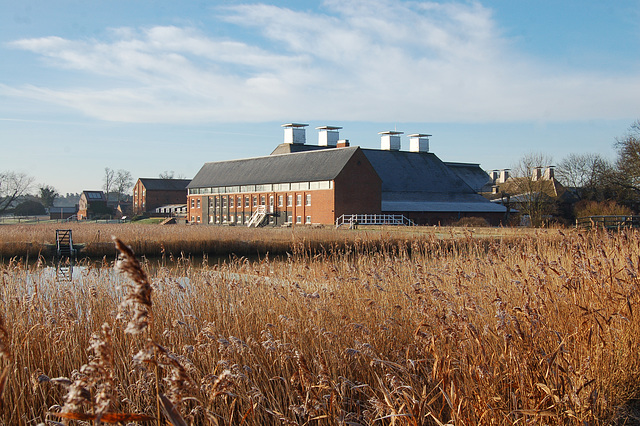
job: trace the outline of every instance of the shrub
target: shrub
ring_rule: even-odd
[[[630,215],[634,213],[630,208],[617,204],[614,200],[610,200],[601,202],[584,200],[577,203],[574,208],[574,213],[577,218],[590,216],[611,215]]]
[[[481,217],[464,217],[457,221],[453,223],[452,226],[467,227],[486,227],[490,226],[486,219]]]

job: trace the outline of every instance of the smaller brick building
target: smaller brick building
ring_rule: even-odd
[[[92,219],[104,215],[112,214],[112,210],[107,205],[107,200],[103,191],[85,191],[82,192],[79,200],[77,216],[78,220]]]
[[[188,179],[171,179],[149,178],[139,178],[133,189],[133,214],[142,214],[146,212],[154,212],[156,208],[166,205],[175,204],[186,204],[187,200],[187,185],[192,181]]]

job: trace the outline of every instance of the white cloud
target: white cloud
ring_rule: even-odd
[[[7,96],[25,97],[77,109],[87,115],[106,120],[132,122],[182,122],[287,121],[293,118],[380,121],[477,121],[554,120],[627,117],[638,108],[635,93],[640,93],[640,79],[638,75],[609,77],[581,70],[570,72],[520,56],[510,41],[504,38],[494,22],[491,11],[478,3],[448,3],[380,0],[325,0],[325,13],[304,12],[263,4],[233,6],[219,10],[219,19],[262,35],[260,40],[215,38],[192,28],[161,26],[142,29],[122,28],[112,30],[110,40],[66,40],[55,36],[14,41],[9,46],[39,54],[49,66],[81,73],[84,87],[27,82],[21,87],[0,86],[0,92]],[[87,84],[87,77],[93,78],[95,85]]]

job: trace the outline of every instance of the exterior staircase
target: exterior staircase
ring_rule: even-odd
[[[66,258],[70,259],[75,257],[76,251],[73,247],[72,234],[72,230],[56,230],[56,255],[57,259]]]
[[[249,220],[247,224],[247,227],[252,227],[250,226],[258,227],[263,221],[267,215],[267,206],[265,205],[259,205],[256,210],[252,215]]]

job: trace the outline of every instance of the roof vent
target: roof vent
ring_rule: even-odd
[[[342,127],[328,126],[322,126],[320,127],[316,127],[317,130],[319,130],[319,135],[318,144],[319,146],[336,147],[337,143],[339,139],[339,134],[338,130],[343,128]]]
[[[309,124],[292,123],[291,123],[281,125],[284,129],[284,143],[291,144],[305,144],[306,142],[305,128]]]
[[[386,131],[384,132],[380,132],[377,134],[381,135],[381,149],[384,150],[399,151],[401,147],[401,141],[399,136],[405,132],[393,131]]]
[[[429,152],[429,137],[433,135],[425,134],[412,134],[408,135],[410,140],[410,152]]]

